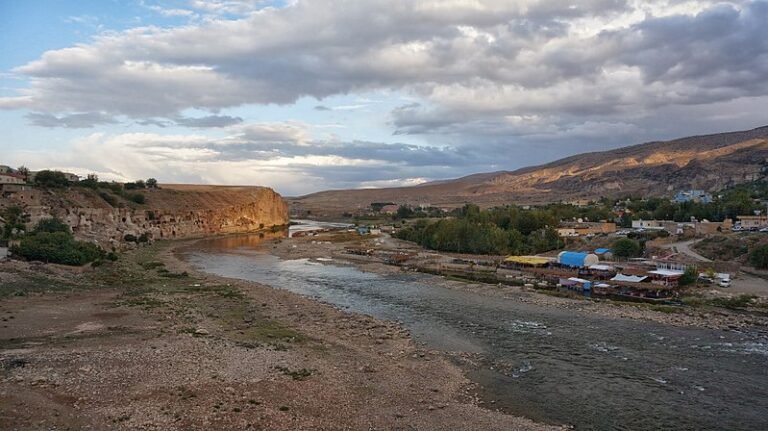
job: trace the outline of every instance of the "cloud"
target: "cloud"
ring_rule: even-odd
[[[698,14],[631,18],[644,8],[622,0],[595,0],[564,4],[539,1],[453,1],[441,2],[381,1],[355,2],[340,9],[327,0],[300,1],[281,8],[260,8],[257,2],[192,2],[196,9],[250,11],[239,19],[215,19],[171,29],[147,27],[97,37],[92,43],[45,53],[41,58],[16,69],[32,81],[17,104],[54,112],[96,110],[133,117],[172,116],[187,108],[217,109],[253,103],[289,104],[304,96],[322,97],[381,88],[405,90],[446,108],[466,103],[471,111],[502,111],[505,115],[535,112],[598,113],[629,109],[647,109],[673,103],[704,103],[767,92],[766,44],[761,25],[768,17],[764,1],[712,5],[708,2],[689,2]],[[627,23],[618,29],[607,24],[613,18]]]
[[[74,141],[67,147],[52,151],[30,151],[16,154],[14,159],[33,167],[65,167],[77,173],[98,172],[101,178],[108,180],[132,180],[139,178],[155,177],[163,181],[204,183],[243,184],[251,183],[269,185],[287,194],[303,194],[327,188],[352,187],[368,187],[378,184],[403,184],[435,178],[444,178],[456,173],[454,166],[461,165],[468,169],[476,169],[488,163],[488,159],[452,148],[424,147],[405,144],[390,144],[361,141],[345,142],[312,140],[308,132],[309,125],[298,123],[249,123],[227,127],[219,137],[194,134],[125,133],[119,134],[95,133]]]
[[[56,117],[58,116],[46,113],[31,112],[24,116],[35,126],[50,128],[60,127],[67,128],[91,128],[97,125],[110,124],[114,124],[118,121],[111,116],[98,112],[90,112],[71,114]]]
[[[44,53],[41,57],[12,70],[29,84],[0,99],[0,109],[31,109],[30,122],[42,127],[89,127],[121,118],[140,126],[207,128],[205,137],[192,129],[185,139],[105,134],[87,145],[143,150],[140,162],[167,161],[174,155],[206,165],[207,171],[185,165],[167,173],[201,181],[226,180],[229,171],[240,184],[255,175],[247,169],[262,169],[284,179],[291,172],[300,177],[291,190],[361,184],[384,184],[404,178],[448,178],[476,171],[517,167],[575,153],[686,135],[759,126],[765,120],[761,108],[768,99],[768,39],[763,28],[768,20],[768,1],[585,0],[566,2],[535,0],[353,1],[299,0],[277,7],[262,1],[187,1],[184,9],[201,16],[175,28],[143,27],[101,34],[89,42]],[[307,96],[318,100],[314,112],[344,112],[348,134],[370,121],[387,121],[394,142],[378,143],[364,134],[342,140],[312,136],[308,122],[248,123],[239,117],[221,114],[223,109],[256,105],[290,105]],[[127,172],[132,168],[119,161],[101,167],[104,171]],[[354,97],[363,94],[386,94],[384,104]],[[346,104],[334,104],[331,96],[348,96]],[[184,117],[191,110],[210,113],[201,117]],[[392,109],[394,99],[409,103]]]
[[[176,119],[175,123],[180,126],[198,128],[215,128],[231,126],[237,124],[242,123],[243,119],[239,117],[211,115],[206,117],[194,118],[184,117]]]

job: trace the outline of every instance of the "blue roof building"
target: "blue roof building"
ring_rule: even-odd
[[[571,267],[580,268],[588,267],[599,263],[599,259],[597,255],[583,252],[578,252],[564,251],[559,254],[557,260],[558,264]]]

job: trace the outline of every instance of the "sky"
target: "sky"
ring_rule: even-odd
[[[266,185],[289,197],[329,189],[401,186],[483,172],[515,169],[576,154],[686,136],[768,126],[768,1],[508,0],[167,0],[0,0],[0,164],[64,170],[82,175],[95,172],[103,180],[130,181],[154,176],[162,183]]]

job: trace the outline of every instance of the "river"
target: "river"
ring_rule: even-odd
[[[494,408],[545,423],[573,425],[577,430],[768,430],[768,339],[764,332],[735,332],[670,326],[644,321],[610,318],[444,288],[431,283],[432,276],[417,274],[378,275],[328,261],[282,260],[270,254],[257,238],[238,241],[213,239],[202,242],[185,257],[201,270],[223,276],[250,280],[309,296],[345,309],[399,322],[410,330],[416,341],[447,352],[471,352],[481,359],[478,366],[466,367],[468,377],[482,386],[482,398],[495,401]]]

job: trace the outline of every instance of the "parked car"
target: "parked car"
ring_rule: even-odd
[[[730,287],[731,283],[730,279],[720,279],[718,282],[719,287],[726,288]]]
[[[736,225],[731,228],[731,230],[734,232],[739,232],[743,231],[743,230],[742,226],[738,225]]]
[[[759,232],[768,233],[768,227],[764,227],[760,229]]]

